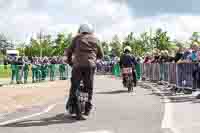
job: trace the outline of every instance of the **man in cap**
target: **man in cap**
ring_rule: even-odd
[[[68,103],[67,105],[69,105],[70,102],[74,102],[76,106],[76,111],[77,119],[84,119],[84,118],[81,114],[78,101],[76,94],[77,90],[80,86],[80,82],[83,81],[84,85],[84,86],[88,91],[88,102],[86,102],[85,115],[89,115],[90,112],[92,108],[92,102],[91,104],[93,92],[93,86],[94,76],[96,65],[96,60],[99,59],[103,58],[103,53],[102,48],[103,47],[99,46],[99,42],[98,39],[93,35],[94,31],[93,27],[89,24],[82,24],[79,29],[78,34],[73,40],[72,43],[68,49],[67,55],[68,59],[68,63],[72,66],[73,66],[72,70],[71,87],[70,93],[71,97],[69,98]],[[73,61],[72,59],[72,55],[74,55]],[[68,110],[70,108],[68,108],[70,106],[67,106]]]

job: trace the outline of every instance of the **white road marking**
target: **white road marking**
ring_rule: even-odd
[[[162,122],[161,128],[166,129],[166,128],[171,129],[173,133],[179,133],[181,132],[177,129],[179,128],[174,127],[173,118],[173,110],[172,112],[173,107],[172,104],[174,103],[170,103],[170,99],[162,93],[162,91],[154,87],[154,91],[155,89],[157,93],[161,94],[162,98],[163,96],[165,106],[164,109],[164,116]]]
[[[8,115],[14,113],[12,112],[8,112],[10,113],[6,113],[0,114],[0,119],[4,119],[4,117]]]
[[[27,119],[41,115],[46,113],[53,109],[57,104],[54,104],[50,106],[45,110],[41,112],[30,115],[15,119],[6,121],[5,122],[1,122],[0,125],[1,126],[2,126],[13,123]]]
[[[82,133],[115,133],[110,131],[104,130],[100,130],[102,131],[95,131],[83,132],[79,132]]]

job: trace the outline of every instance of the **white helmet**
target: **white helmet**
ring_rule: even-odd
[[[90,24],[81,24],[79,29],[79,33],[90,33],[90,34],[94,32],[93,26]]]
[[[127,49],[130,53],[132,50],[133,49],[129,46],[126,46],[124,49],[124,53]]]

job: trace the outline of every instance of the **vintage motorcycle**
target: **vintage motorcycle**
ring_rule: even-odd
[[[77,116],[83,115],[87,115],[86,113],[89,108],[87,104],[88,100],[88,92],[86,88],[84,86],[83,81],[81,81],[80,86],[80,88],[76,90],[76,92],[75,97],[71,95],[70,96],[70,97],[66,105],[66,111],[67,109],[69,113],[73,115],[74,113]]]
[[[134,81],[133,76],[133,68],[131,67],[127,67],[129,68],[122,68],[122,74],[124,81],[123,83],[124,87],[128,88],[128,92],[132,92],[133,90],[134,84],[133,79]]]

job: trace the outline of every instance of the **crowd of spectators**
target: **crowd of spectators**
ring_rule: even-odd
[[[176,51],[174,55],[170,54],[169,53],[167,50],[160,50],[162,51],[157,50],[157,49],[152,52],[152,54],[148,53],[146,53],[145,57],[144,57],[142,62],[145,63],[165,63],[170,62],[177,63],[181,63],[185,62],[183,63],[199,62],[200,60],[200,50],[199,46],[195,43],[193,44],[192,44],[190,48],[187,48],[179,47]]]
[[[9,64],[10,64],[11,70],[11,83],[15,83],[14,82],[15,79],[17,84],[27,83],[29,77],[29,73],[31,70],[32,82],[33,83],[38,82],[46,80],[48,76],[50,77],[50,81],[54,81],[56,76],[55,74],[56,70],[56,64],[59,65],[58,72],[59,70],[60,76],[60,80],[66,79],[65,78],[65,66],[66,64],[63,58],[61,57],[34,57],[16,56],[11,56],[7,58],[8,65]],[[24,82],[21,81],[24,80]]]

